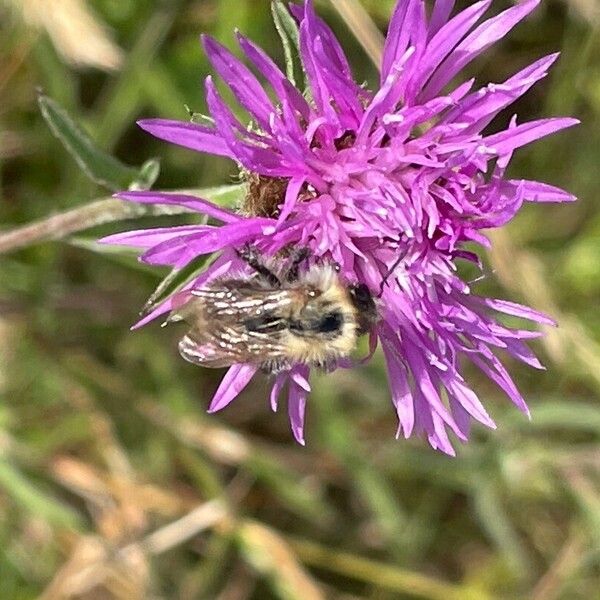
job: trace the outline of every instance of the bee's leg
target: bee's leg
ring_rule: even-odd
[[[263,262],[260,257],[260,255],[256,248],[248,244],[240,249],[236,250],[237,255],[243,260],[261,276],[264,278],[271,287],[277,288],[281,287],[281,281]]]
[[[292,251],[291,256],[291,262],[285,278],[287,282],[292,282],[298,280],[299,270],[300,264],[310,257],[311,253],[310,249],[306,247],[301,247]]]
[[[287,360],[282,358],[276,358],[267,360],[261,363],[260,368],[263,373],[270,375],[276,375],[289,370],[291,366]]]
[[[321,360],[313,361],[310,366],[326,373],[332,372],[336,369],[337,365],[337,361],[334,359],[326,358]]]
[[[393,274],[396,269],[402,262],[408,253],[408,248],[400,251],[397,259],[384,275],[381,280],[379,293],[377,297],[381,298],[386,284],[388,280]],[[398,241],[398,242],[402,241],[402,235]]]

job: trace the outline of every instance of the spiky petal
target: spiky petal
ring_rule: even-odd
[[[382,345],[388,369],[392,399],[399,421],[398,435],[424,434],[434,448],[454,455],[449,434],[467,441],[472,420],[494,428],[494,422],[461,374],[461,360],[468,359],[501,388],[519,409],[527,414],[527,405],[496,353],[503,352],[537,369],[543,368],[525,344],[539,333],[504,326],[497,315],[504,313],[540,324],[552,323],[546,316],[518,304],[476,296],[456,272],[456,262],[463,259],[479,265],[479,258],[466,245],[490,246],[482,230],[502,226],[513,218],[524,202],[558,202],[574,200],[570,194],[548,184],[505,178],[505,170],[516,149],[578,123],[574,119],[558,118],[519,123],[513,116],[505,130],[489,135],[484,131],[489,123],[545,76],[557,55],[546,56],[502,82],[473,90],[473,80],[449,87],[463,68],[507,34],[539,4],[539,0],[524,0],[494,17],[484,18],[492,0],[482,0],[451,17],[455,1],[437,0],[428,19],[423,0],[400,0],[394,10],[383,55],[380,90],[370,93],[355,82],[343,50],[328,26],[318,17],[310,0],[289,6],[299,26],[301,56],[310,94],[295,88],[265,52],[239,33],[237,40],[253,71],[215,40],[203,36],[203,45],[214,69],[252,119],[253,128],[240,121],[222,99],[211,77],[206,79],[206,96],[214,126],[153,119],[141,121],[140,126],[159,138],[198,151],[231,158],[259,182],[284,181],[272,215],[258,216],[235,214],[194,197],[156,192],[130,192],[119,195],[128,201],[181,204],[221,222],[220,226],[201,225],[136,231],[110,237],[104,241],[141,247],[145,263],[182,267],[201,254],[218,253],[218,258],[188,288],[199,287],[231,269],[244,268],[233,250],[250,241],[268,256],[296,245],[309,246],[315,259],[337,261],[346,280],[366,283],[375,294],[390,266],[402,255],[403,260],[383,288],[381,321],[374,332]],[[295,438],[304,444],[303,426],[309,374],[306,366],[298,365],[275,379],[270,403],[276,408],[281,390],[287,386],[290,421]],[[210,406],[211,412],[225,407],[244,388],[257,369],[238,364],[230,369]],[[169,299],[143,322],[172,309]],[[268,82],[270,93],[261,85],[253,70]]]

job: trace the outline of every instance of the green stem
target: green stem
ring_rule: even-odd
[[[86,205],[44,218],[34,222],[0,233],[0,254],[5,254],[43,241],[63,239],[72,234],[103,224],[147,216],[180,214],[191,212],[187,209],[167,205],[145,205],[122,201],[115,198],[106,198],[94,201]]]
[[[328,548],[311,541],[287,538],[291,547],[304,563],[313,567],[330,571],[374,586],[378,588],[384,588],[398,593],[431,600],[485,600],[488,596],[480,589],[475,590],[447,583],[425,575],[337,550]]]

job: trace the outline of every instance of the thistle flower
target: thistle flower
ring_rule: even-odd
[[[398,436],[425,435],[433,448],[454,455],[449,433],[466,442],[472,420],[493,428],[495,424],[461,373],[460,360],[469,360],[498,385],[521,411],[528,414],[527,405],[497,354],[499,350],[535,368],[544,368],[524,342],[541,335],[534,331],[510,328],[498,320],[502,313],[541,324],[553,324],[549,318],[529,308],[511,302],[477,296],[456,272],[459,259],[480,265],[478,255],[465,246],[490,247],[482,230],[505,225],[525,202],[558,202],[575,200],[569,193],[544,183],[504,176],[514,150],[577,123],[574,119],[554,118],[518,123],[515,115],[503,131],[486,135],[486,126],[545,75],[558,54],[544,57],[503,82],[475,89],[474,80],[454,84],[463,69],[534,10],[540,0],[525,0],[495,16],[482,20],[493,0],[482,0],[452,17],[453,0],[437,0],[428,16],[424,0],[399,0],[392,17],[383,54],[379,91],[371,92],[354,81],[348,60],[329,27],[316,14],[311,0],[301,5],[288,6],[299,27],[299,50],[308,89],[300,91],[262,50],[239,32],[236,39],[252,70],[216,41],[203,35],[204,49],[215,70],[250,116],[251,124],[240,122],[221,97],[211,76],[206,79],[206,98],[212,121],[210,125],[155,119],[139,121],[139,125],[156,137],[197,151],[220,155],[236,162],[247,182],[247,196],[239,212],[233,212],[196,197],[164,192],[126,192],[118,195],[127,201],[182,205],[222,223],[132,231],[109,237],[107,242],[143,248],[142,262],[181,268],[200,255],[215,254],[214,262],[185,286],[194,289],[243,266],[234,251],[249,241],[268,256],[297,245],[309,247],[315,258],[337,262],[346,281],[365,283],[376,295],[391,265],[403,258],[383,288],[380,322],[372,333],[372,347],[381,342],[388,369],[391,396],[399,421]],[[308,390],[308,367],[299,364],[274,379],[271,395],[273,409],[287,384],[289,417],[295,438],[304,444],[303,425]],[[258,368],[237,364],[227,372],[208,409],[213,412],[224,408],[244,389]],[[138,324],[142,325],[173,308],[172,296]],[[269,95],[257,75],[272,89]]]

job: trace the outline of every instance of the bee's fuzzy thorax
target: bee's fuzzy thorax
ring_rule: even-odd
[[[318,289],[322,292],[326,292],[331,287],[341,285],[339,273],[338,273],[333,265],[329,264],[320,265],[316,264],[311,266],[307,272],[301,276],[301,281],[306,285],[312,286]]]

